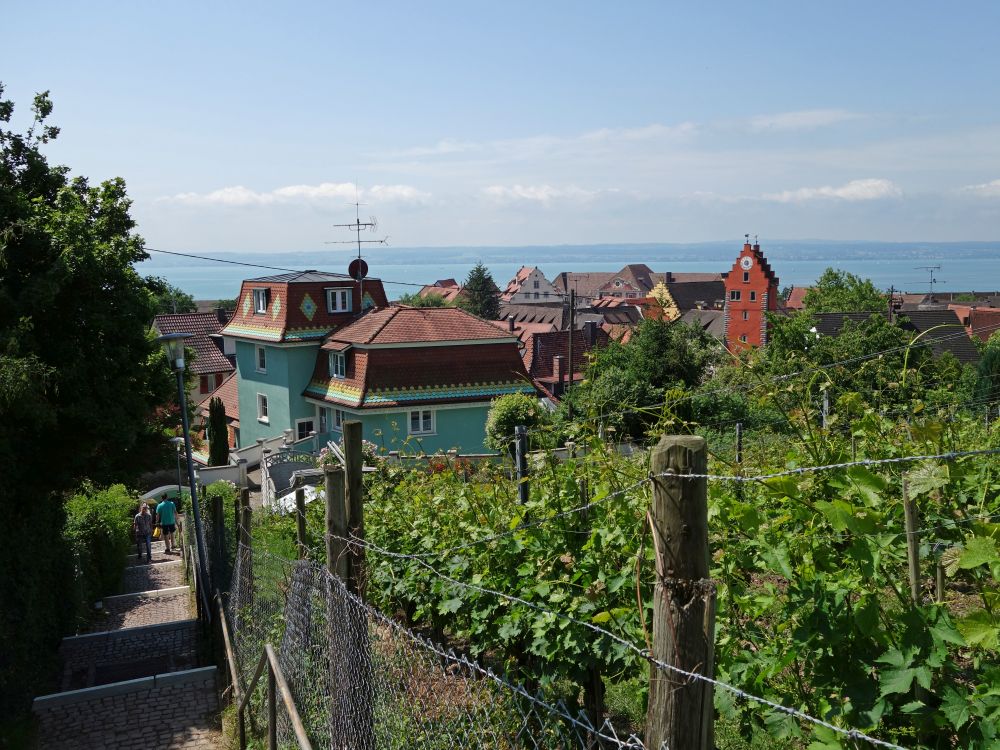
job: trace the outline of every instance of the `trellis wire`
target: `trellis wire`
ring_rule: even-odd
[[[575,624],[607,638],[633,652],[659,670],[681,676],[687,679],[705,682],[734,694],[737,698],[767,706],[776,711],[808,723],[825,728],[855,741],[863,740],[873,745],[898,750],[907,750],[901,746],[872,737],[856,729],[844,729],[794,708],[781,705],[766,698],[754,695],[727,683],[668,664],[652,656],[647,649],[641,648],[629,641],[596,625],[547,608],[513,595],[478,585],[458,580],[436,569],[417,556],[394,552],[354,536],[348,537],[329,535],[348,544],[366,549],[386,557],[412,560],[435,576],[459,587],[496,597],[525,606],[541,613],[551,615],[561,620]]]
[[[384,616],[346,589],[342,582],[313,560],[293,561],[240,546],[228,607],[241,681],[247,685],[265,643],[272,643],[307,731],[316,747],[335,747],[492,748],[507,747],[544,748],[645,748],[638,736],[620,733],[607,721],[596,727],[584,712],[574,712],[561,702],[551,702]],[[255,694],[250,703],[250,717],[263,715],[263,697]],[[292,740],[287,718],[278,717],[281,741]]]

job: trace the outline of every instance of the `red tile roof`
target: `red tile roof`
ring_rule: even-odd
[[[793,286],[788,298],[784,304],[785,308],[789,310],[801,310],[804,306],[804,297],[811,287]]]
[[[403,306],[395,306],[371,312],[347,326],[331,334],[323,348],[330,349],[341,343],[375,345],[390,344],[451,342],[513,338],[493,321],[486,321],[458,308],[415,308]]]
[[[464,295],[464,288],[452,279],[440,281],[433,285],[427,285],[421,288],[418,295],[423,298],[433,294],[442,297],[448,303],[454,303],[458,297]]]
[[[190,363],[190,369],[194,374],[224,373],[233,372],[235,368],[222,352],[211,336],[219,334],[222,327],[216,313],[202,313],[164,314],[154,317],[153,327],[162,334],[173,333],[189,333],[194,335],[184,343],[196,352],[194,361]]]
[[[227,419],[233,426],[239,427],[239,413],[238,378],[234,372],[214,391],[208,394],[197,406],[198,412],[207,418],[209,411],[209,405],[212,398],[217,397],[221,399],[225,408]]]

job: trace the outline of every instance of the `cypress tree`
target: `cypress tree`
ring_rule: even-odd
[[[213,397],[209,404],[209,419],[208,423],[209,441],[209,465],[214,466],[220,466],[227,465],[229,461],[228,429],[227,428],[225,406],[219,397]],[[218,436],[224,436],[220,440]]]
[[[499,290],[487,268],[480,261],[470,272],[464,284],[464,295],[459,298],[461,307],[471,313],[487,320],[499,320],[500,312]]]

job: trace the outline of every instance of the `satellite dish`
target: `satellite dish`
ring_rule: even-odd
[[[361,281],[367,276],[368,270],[368,265],[363,259],[358,258],[351,261],[348,271],[350,277],[357,281]]]

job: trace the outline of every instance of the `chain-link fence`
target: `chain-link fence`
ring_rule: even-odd
[[[266,643],[272,644],[309,737],[315,747],[388,748],[643,748],[641,740],[634,736],[620,736],[608,722],[596,729],[584,713],[571,711],[562,703],[552,704],[470,660],[424,638],[378,612],[346,589],[344,583],[312,560],[292,561],[242,546],[238,550],[228,609],[242,685],[249,685]],[[267,722],[262,688],[250,699],[249,724],[262,732]],[[279,707],[279,740],[283,747],[296,743],[288,716]]]

